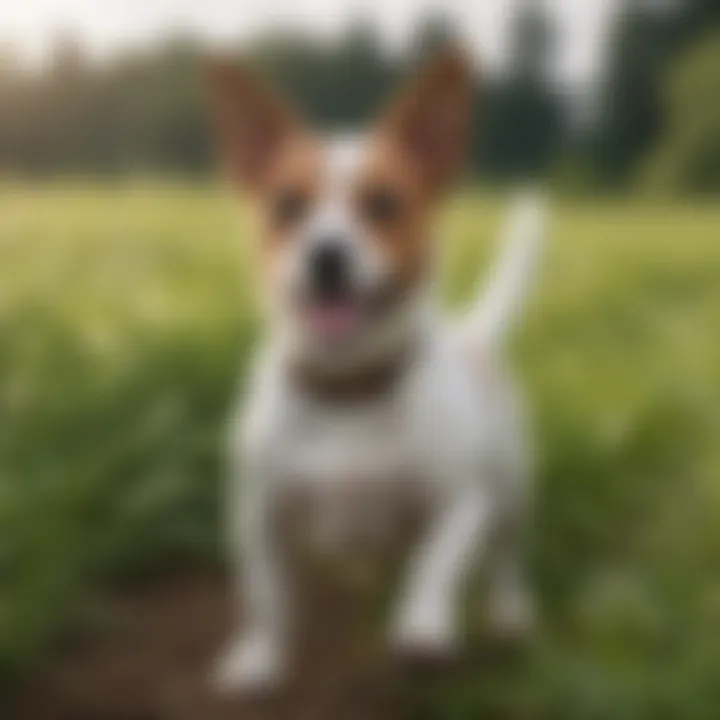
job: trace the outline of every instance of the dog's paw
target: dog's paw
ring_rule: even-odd
[[[283,679],[282,657],[276,642],[266,635],[258,633],[250,635],[232,643],[219,659],[212,675],[211,681],[214,688],[220,694],[264,695],[277,689]]]
[[[458,650],[458,641],[457,630],[449,613],[437,611],[431,608],[418,606],[406,610],[399,615],[391,629],[391,642],[394,648],[403,655],[407,656],[440,660],[453,658]]]

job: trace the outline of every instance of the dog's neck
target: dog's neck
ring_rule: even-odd
[[[295,388],[305,394],[325,402],[340,403],[366,401],[389,394],[400,380],[411,363],[417,351],[416,343],[408,341],[406,345],[398,348],[394,353],[379,357],[376,361],[362,365],[342,373],[329,373],[311,364],[299,362],[291,363],[288,368],[290,379]]]

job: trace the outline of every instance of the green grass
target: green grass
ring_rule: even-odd
[[[535,297],[514,350],[533,402],[540,457],[533,565],[544,621],[539,638],[521,662],[418,692],[427,717],[472,718],[490,712],[504,716],[568,718],[710,718],[720,716],[720,210],[712,205],[661,205],[609,201],[557,204],[551,243]],[[133,186],[98,189],[70,185],[32,188],[5,186],[0,193],[0,675],[5,681],[37,659],[52,639],[87,616],[87,589],[94,583],[146,573],[175,557],[216,558],[219,544],[218,509],[224,420],[258,327],[251,299],[254,275],[245,225],[231,204],[211,188]],[[492,251],[502,205],[496,199],[466,195],[451,206],[445,219],[448,299],[455,303],[467,297]]]

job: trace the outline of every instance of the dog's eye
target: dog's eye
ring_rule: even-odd
[[[273,201],[272,208],[273,219],[278,225],[285,226],[294,224],[300,221],[306,214],[309,204],[309,200],[306,194],[296,189],[288,188],[278,192]]]
[[[376,224],[389,224],[397,220],[402,210],[402,200],[398,194],[390,188],[386,187],[378,187],[367,190],[361,197],[361,210],[363,214],[367,219]]]

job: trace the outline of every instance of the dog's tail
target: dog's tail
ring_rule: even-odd
[[[489,284],[484,288],[479,301],[466,318],[464,324],[474,341],[493,347],[500,346],[521,312],[539,260],[540,252],[546,230],[546,202],[540,192],[535,190],[523,190],[514,199],[501,234],[502,251],[489,277]]]

